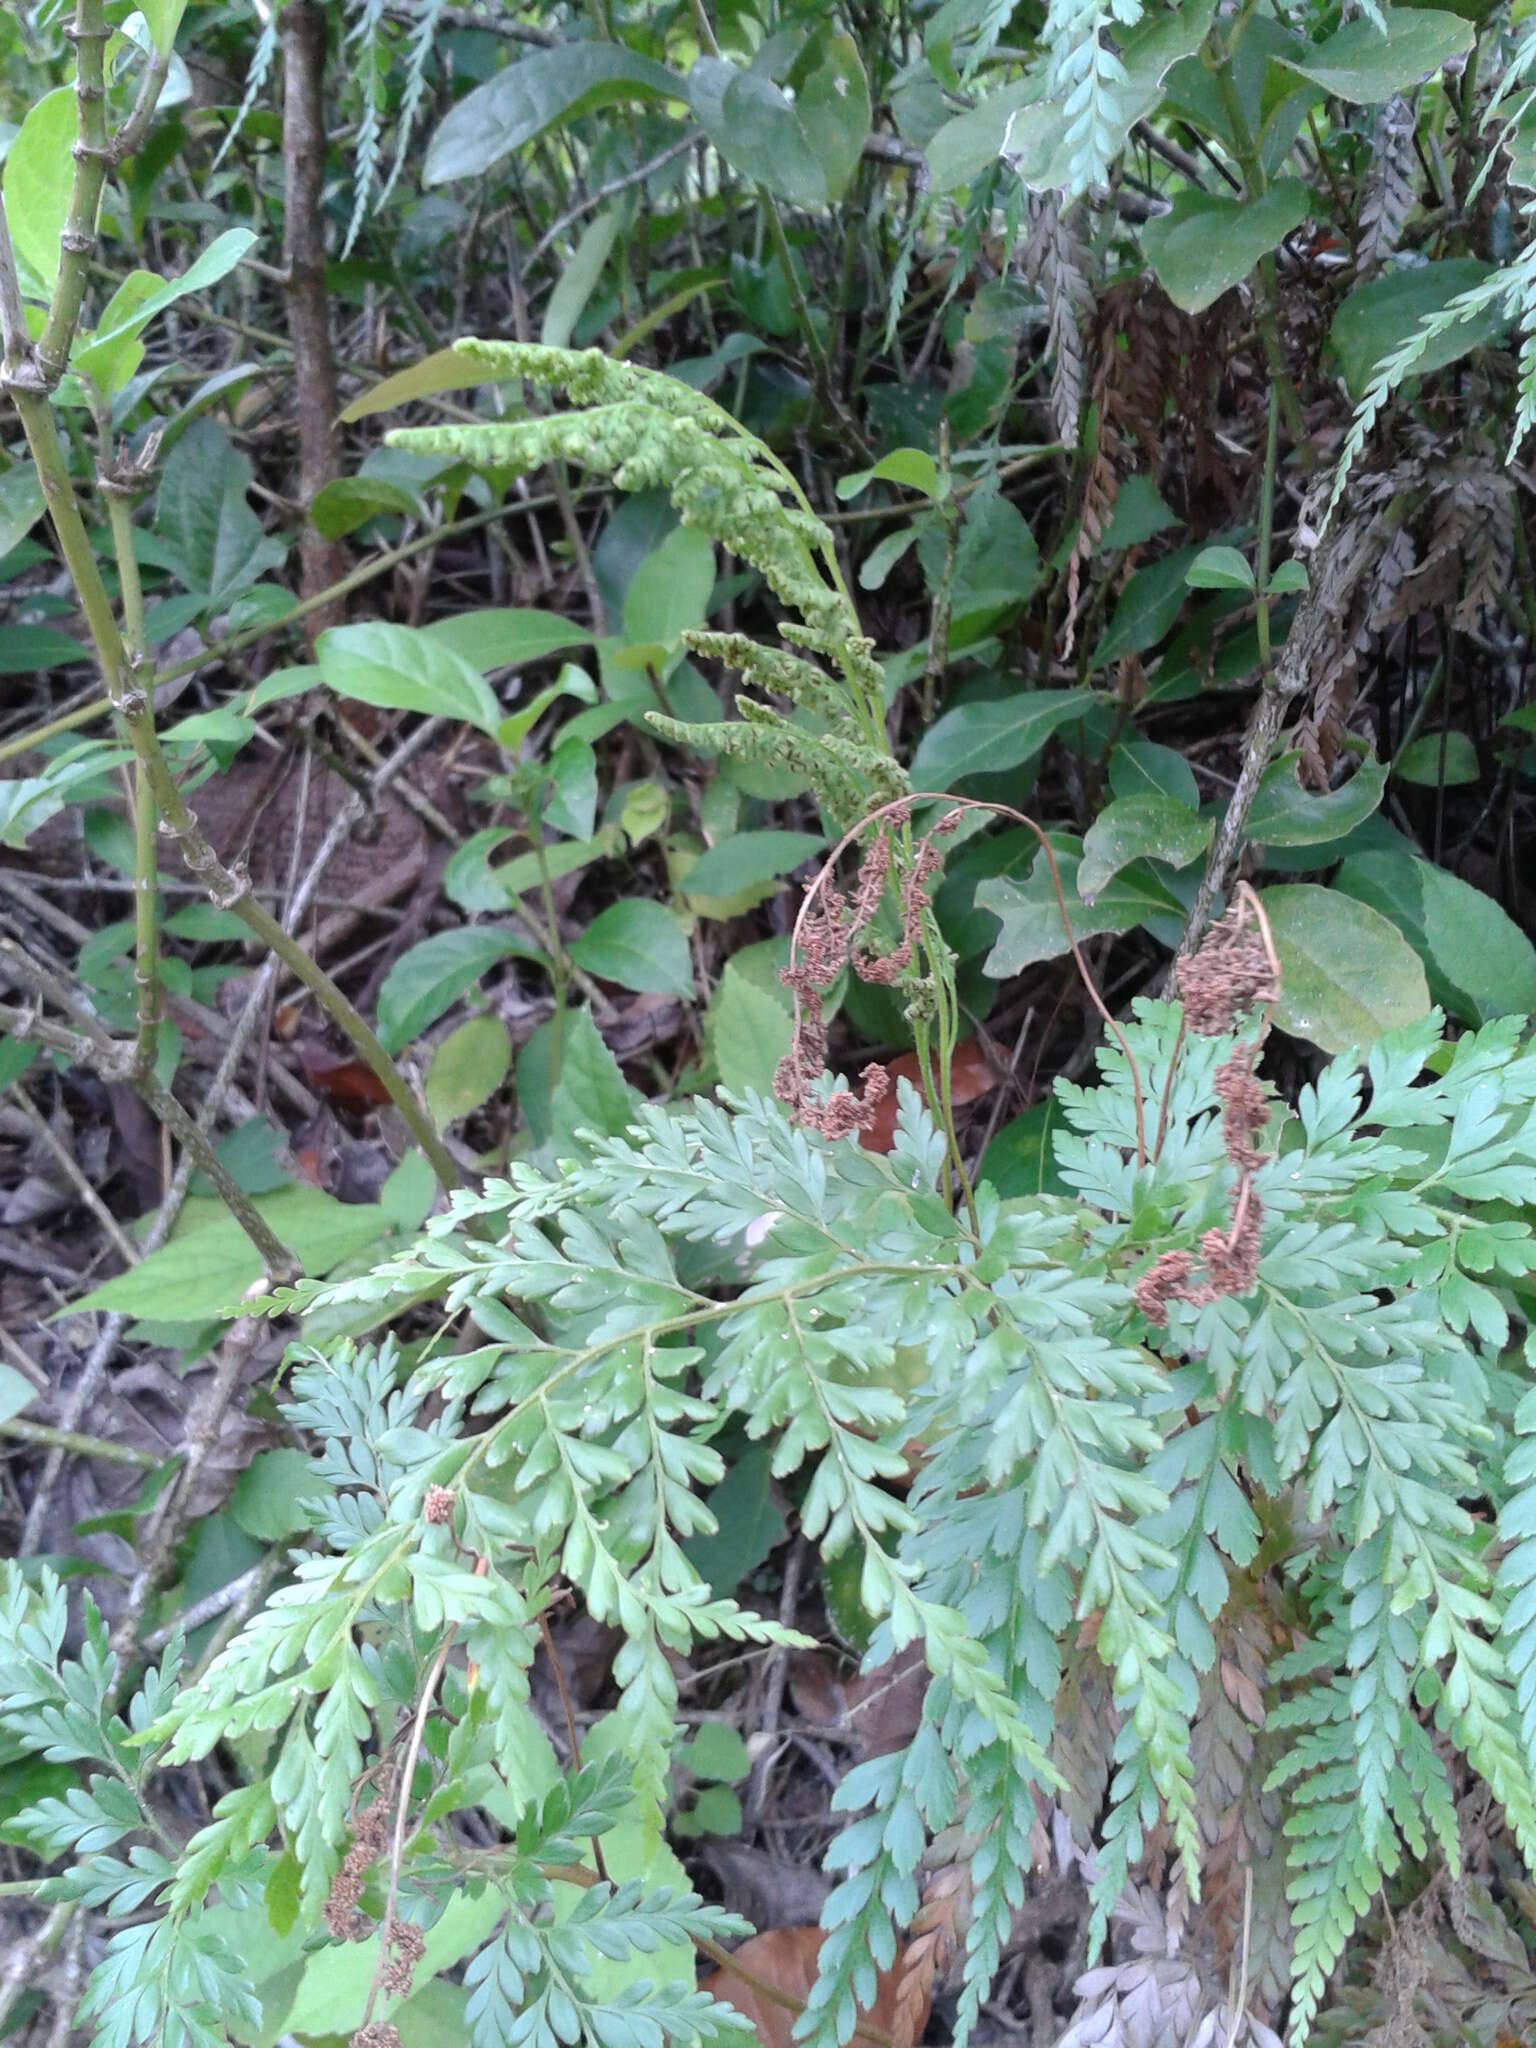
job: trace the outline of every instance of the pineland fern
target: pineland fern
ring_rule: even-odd
[[[741,2023],[657,1953],[740,1931],[656,1865],[678,1710],[676,1660],[800,1640],[696,1569],[726,1428],[762,1442],[822,1556],[852,1558],[876,1664],[915,1645],[930,1674],[915,1738],[842,1781],[820,1976],[797,2032],[813,2048],[840,2048],[914,1920],[924,1971],[955,1941],[963,2043],[1003,1954],[1041,1819],[1089,1882],[1096,1939],[1114,1923],[1178,1946],[1184,1900],[1263,1888],[1269,1829],[1285,1838],[1290,1926],[1275,1901],[1265,1942],[1292,1955],[1289,1993],[1266,1968],[1237,1994],[1236,1953],[1185,1947],[1163,1972],[1089,1971],[1073,2040],[1124,2039],[1124,2013],[1164,1994],[1186,2040],[1307,2043],[1351,1936],[1409,1863],[1458,1868],[1458,1776],[1482,1780],[1528,1863],[1536,1860],[1536,1418],[1513,1352],[1536,1270],[1536,1058],[1513,1020],[1446,1044],[1440,1016],[1327,1066],[1288,1109],[1257,1076],[1275,964],[1242,901],[1180,977],[1185,1006],[1141,1002],[1090,1085],[1060,1084],[1055,1164],[1069,1195],[947,1197],[951,1139],[905,1083],[889,1156],[802,1128],[761,1099],[641,1106],[624,1128],[588,1132],[552,1170],[521,1161],[428,1220],[414,1244],[362,1273],[269,1296],[262,1309],[300,1319],[288,1362],[288,1424],[309,1452],[304,1538],[283,1581],[203,1669],[174,1642],[120,1713],[118,1668],[89,1602],[71,1651],[65,1590],[47,1574],[0,1573],[0,1728],[24,1751],[85,1766],[84,1782],[11,1818],[3,1833],[51,1868],[40,1895],[90,1905],[111,1929],[82,2007],[97,2048],[209,2048],[256,2005],[240,1915],[290,1918],[314,1945],[379,1942],[357,2048],[386,2048],[432,1931],[464,1900],[485,1906],[463,1958],[470,2048],[656,2048],[741,2040]],[[632,486],[665,486],[683,515],[759,570],[791,611],[784,649],[701,639],[748,674],[753,745],[799,749],[830,808],[904,786],[878,731],[878,672],[821,529],[771,455],[688,387],[591,356],[473,344],[488,376],[556,385],[576,409],[408,437],[505,473],[560,457]],[[566,1597],[619,1632],[617,1708],[603,1740],[558,1760],[530,1704],[528,1675],[551,1604]],[[158,1775],[231,1744],[245,1774],[188,1840],[167,1822]],[[1258,1824],[1222,1828],[1194,1762],[1216,1756]],[[627,1881],[598,1859],[624,1823],[652,1849]],[[665,732],[716,744],[734,725]]]

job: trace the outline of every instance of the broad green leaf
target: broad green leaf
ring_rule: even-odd
[[[446,116],[431,138],[422,170],[422,183],[429,188],[462,178],[480,178],[495,165],[555,125],[603,107],[634,101],[686,100],[689,88],[674,73],[615,42],[571,42],[523,57],[468,93]]]
[[[1422,959],[1432,999],[1464,1021],[1477,1027],[1503,1015],[1536,1015],[1536,947],[1495,901],[1441,867],[1405,853],[1383,851],[1350,856],[1340,866],[1334,887],[1390,917]]]
[[[314,653],[323,681],[340,696],[381,707],[406,710],[463,721],[493,736],[502,717],[499,705],[479,671],[443,641],[417,629],[376,620],[332,629],[319,635]]]
[[[212,287],[232,271],[256,243],[257,236],[245,228],[227,230],[205,249],[181,276],[166,280],[149,271],[132,272],[108,303],[94,333],[74,346],[71,366],[109,392],[117,392],[134,373],[143,354],[137,339],[147,325],[163,311],[189,294]]]
[[[548,757],[549,787],[543,802],[543,820],[555,830],[579,841],[591,837],[595,823],[598,789],[596,756],[590,743],[576,735],[563,734]]]
[[[1430,1008],[1430,995],[1421,961],[1394,925],[1370,907],[1338,891],[1311,884],[1289,884],[1264,890],[1262,898],[1281,968],[1282,992],[1273,1015],[1281,1028],[1333,1054],[1368,1045],[1387,1034],[1420,1021]]]
[[[1145,652],[1168,633],[1186,602],[1185,575],[1196,551],[1186,548],[1135,571],[1125,585],[1108,626],[1090,658],[1090,670],[1099,670],[1129,654]]]
[[[616,903],[603,910],[568,948],[571,959],[587,973],[633,991],[668,994],[691,1000],[695,989],[687,936],[681,924],[663,905],[644,898]]]
[[[410,1043],[478,983],[484,973],[507,957],[539,958],[535,950],[514,934],[491,926],[463,926],[430,936],[398,956],[391,966],[378,995],[378,1036],[391,1054]]]
[[[534,1106],[529,1096],[533,1062],[526,1058],[541,1037],[546,1058],[541,1110],[557,1146],[570,1146],[579,1130],[591,1130],[603,1135],[622,1135],[630,1126],[638,1097],[623,1076],[614,1057],[596,1027],[586,1009],[565,1015],[553,1085],[548,1085],[549,1059],[554,1047],[551,1027],[543,1025],[517,1061],[518,1094],[530,1123],[537,1131]]]
[[[692,1537],[684,1546],[691,1563],[718,1595],[735,1598],[748,1576],[765,1561],[786,1534],[784,1517],[774,1502],[770,1449],[756,1445],[743,1453],[705,1500],[719,1527],[717,1535]]]
[[[747,1777],[751,1768],[751,1755],[746,1743],[737,1730],[724,1722],[707,1721],[699,1725],[692,1739],[678,1745],[674,1754],[677,1762],[695,1778],[719,1784],[735,1783]]]
[[[236,1481],[229,1504],[234,1520],[245,1533],[263,1542],[279,1542],[306,1531],[310,1521],[303,1507],[304,1495],[323,1496],[326,1484],[318,1478],[313,1463],[303,1451],[290,1448],[278,1448],[259,1452]]]
[[[367,389],[344,408],[339,417],[344,424],[442,393],[474,387],[493,380],[488,372],[451,346],[436,351]]]
[[[587,841],[556,841],[543,849],[542,856],[528,851],[489,873],[489,880],[500,892],[499,902],[505,904],[540,886],[546,874],[553,881],[622,850],[622,837],[615,827],[604,826]]]
[[[219,609],[286,559],[286,546],[264,532],[246,497],[252,480],[251,465],[211,418],[199,418],[178,441],[164,464],[158,503],[157,532],[177,556],[178,571],[189,592],[205,600],[202,610]]]
[[[1035,1197],[1041,1193],[1066,1195],[1070,1192],[1056,1167],[1051,1140],[1052,1123],[1059,1110],[1054,1098],[1047,1097],[1001,1127],[988,1145],[977,1171],[978,1182],[989,1182],[1004,1199]]]
[[[1189,588],[1252,591],[1255,587],[1253,570],[1239,550],[1226,544],[1202,548],[1186,572],[1186,583]]]
[[[1342,837],[1379,808],[1387,777],[1381,764],[1373,759],[1361,760],[1350,780],[1338,789],[1319,794],[1303,788],[1298,778],[1300,755],[1288,753],[1271,764],[1264,774],[1246,822],[1246,836],[1256,844],[1286,848],[1323,844]]]
[[[1456,298],[1478,286],[1490,274],[1491,266],[1474,258],[1453,258],[1395,270],[1354,287],[1339,306],[1329,330],[1328,348],[1339,364],[1353,400],[1362,397],[1379,362],[1429,319],[1442,312]],[[1507,305],[1497,302],[1435,334],[1412,369],[1415,377],[1427,375],[1477,348],[1498,341],[1512,322]]]
[[[13,1366],[0,1361],[0,1422],[5,1422],[22,1413],[37,1396],[38,1390],[26,1376]]]
[[[976,890],[976,905],[999,918],[1001,929],[984,967],[993,979],[1006,979],[1038,961],[1055,958],[1071,950],[1069,938],[1042,852],[1022,883],[1000,875],[982,882]],[[1122,870],[1101,890],[1091,905],[1081,901],[1076,888],[1081,851],[1078,842],[1068,835],[1051,834],[1072,939],[1128,930],[1149,918],[1182,916],[1182,906],[1143,862]]]
[[[124,754],[106,749],[95,741],[76,743],[45,763],[38,775],[16,778],[0,778],[0,844],[20,850],[29,836],[70,803],[107,796],[112,791],[107,772],[125,758]]]
[[[14,251],[46,294],[52,290],[60,262],[60,236],[67,222],[74,170],[72,147],[77,135],[75,99],[72,89],[63,86],[43,96],[28,112],[5,157],[3,177],[4,205]]]
[[[1138,546],[1160,533],[1183,523],[1167,505],[1149,476],[1138,473],[1126,478],[1117,492],[1109,520],[1093,549],[1096,556]]]
[[[1191,190],[1179,193],[1169,214],[1146,223],[1140,231],[1143,253],[1169,296],[1182,310],[1198,314],[1247,276],[1256,263],[1306,218],[1312,203],[1307,186],[1289,178],[1271,185],[1260,198],[1237,198]]]
[[[903,447],[892,451],[870,467],[840,478],[835,486],[838,498],[845,502],[856,497],[873,481],[890,481],[934,499],[938,496],[941,483],[938,467],[932,456],[919,448]]]
[[[528,664],[569,647],[593,644],[593,635],[586,627],[550,612],[529,608],[486,609],[450,614],[422,629],[431,639],[446,646],[481,673]]]
[[[316,492],[309,509],[309,521],[326,539],[342,539],[376,517],[389,514],[424,521],[427,509],[419,494],[395,480],[383,477],[354,476],[335,479]]]
[[[1393,763],[1392,773],[1397,779],[1422,786],[1464,786],[1478,783],[1482,773],[1475,745],[1467,734],[1457,729],[1440,734],[1425,734],[1404,747]]]
[[[715,556],[711,540],[697,528],[676,526],[636,570],[625,596],[623,611],[623,634],[631,646],[673,649],[681,633],[702,624],[715,580]]]
[[[1054,689],[1022,692],[1005,698],[973,701],[946,711],[922,738],[912,761],[911,778],[914,789],[949,790],[971,775],[1011,770],[1037,755],[1059,727],[1085,716],[1101,699],[1092,691]]]
[[[1037,545],[1018,508],[991,488],[976,492],[967,503],[957,543],[950,584],[950,638],[952,649],[969,645],[997,623],[1002,614],[1026,603],[1038,582],[1039,562]],[[941,528],[933,521],[924,523],[918,537],[918,554],[931,592],[938,593],[944,569],[946,545]]]
[[[945,121],[932,137],[927,150],[932,190],[940,196],[961,189],[988,171],[996,162],[1002,148],[1012,122],[1015,135],[1019,130],[1024,109],[1034,110],[1043,104],[1043,81],[1038,75],[1018,80],[984,96],[978,105]],[[1061,113],[1050,103],[1058,123]]]
[[[827,199],[834,202],[844,196],[858,168],[873,116],[868,86],[858,49],[852,37],[825,29],[808,39],[786,81],[794,94],[794,113],[823,175]]]
[[[19,463],[0,476],[0,559],[10,553],[27,534],[42,514],[45,502],[40,481],[29,464]]]
[[[618,825],[631,846],[638,845],[661,829],[670,815],[671,803],[669,791],[658,781],[650,780],[634,784],[623,790],[618,806]],[[611,801],[608,815],[612,815]]]
[[[881,590],[896,564],[924,531],[924,523],[915,522],[889,532],[872,548],[859,567],[858,579],[860,588],[871,592]]]
[[[471,1018],[453,1032],[438,1046],[424,1086],[427,1105],[439,1126],[457,1121],[480,1107],[503,1085],[511,1066],[512,1052],[506,1026],[498,1016],[488,1014]]]
[[[139,6],[157,51],[163,56],[171,51],[188,0],[139,0]]]
[[[376,1932],[354,1943],[329,1943],[306,1958],[304,1970],[290,2005],[281,2015],[285,2031],[302,2039],[328,2040],[360,2028],[380,1959],[382,1935]],[[425,1952],[418,1966],[418,1981],[424,1984],[485,1945],[505,1911],[505,1901],[494,1885],[476,1895],[462,1888],[452,1893],[442,1913],[425,1937]],[[468,2040],[467,2030],[458,2039]]]
[[[716,56],[699,57],[688,76],[688,94],[699,125],[732,168],[797,207],[817,208],[840,196],[856,168],[871,116],[868,89],[856,49],[849,38],[828,36],[812,43],[812,67],[801,76],[793,100],[761,70],[741,68]]]
[[[139,1318],[182,1324],[207,1321],[235,1305],[261,1275],[261,1258],[237,1222],[216,1198],[192,1197],[169,1241],[127,1272],[113,1278],[70,1305],[70,1313],[113,1309]],[[280,1240],[296,1255],[307,1274],[317,1275],[361,1251],[380,1252],[391,1234],[390,1218],[377,1204],[341,1204],[314,1187],[291,1185],[255,1199],[255,1206]]]
[[[1179,869],[1196,859],[1208,847],[1215,824],[1212,818],[1203,818],[1167,795],[1149,794],[1115,799],[1099,814],[1085,837],[1077,879],[1077,892],[1084,903],[1090,903],[1111,879],[1132,861],[1150,857]]]
[[[622,214],[616,206],[598,214],[586,228],[547,301],[540,337],[545,346],[567,347],[576,325],[598,285],[622,223]]]
[[[785,876],[824,848],[826,842],[820,835],[784,830],[764,830],[731,835],[704,853],[689,869],[683,886],[686,895],[713,898],[733,896],[744,889]]]
[[[750,1089],[766,1097],[771,1095],[775,1070],[791,1045],[792,1023],[788,1004],[731,962],[725,968],[708,1009],[705,1022],[706,1039],[721,1086],[738,1095]]]
[[[1115,798],[1159,794],[1173,798],[1189,810],[1198,810],[1200,801],[1198,783],[1183,754],[1160,744],[1140,739],[1128,739],[1118,743],[1110,757],[1108,772],[1109,786]]]
[[[1329,96],[1360,105],[1377,105],[1422,83],[1453,59],[1469,50],[1476,36],[1472,24],[1454,13],[1423,8],[1394,7],[1388,15],[1385,35],[1363,16],[1357,16],[1302,57],[1286,57],[1283,64]]]
[[[253,714],[270,704],[292,696],[304,694],[321,684],[322,680],[319,669],[308,664],[277,670],[268,675],[255,687],[246,703],[247,712]]]
[[[1291,558],[1279,564],[1269,576],[1266,588],[1270,597],[1302,593],[1309,587],[1309,580],[1305,565],[1299,559]]]

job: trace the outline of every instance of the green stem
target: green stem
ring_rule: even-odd
[[[0,1423],[0,1437],[6,1437],[104,1461],[148,1470],[156,1468],[162,1461],[153,1455],[134,1448],[78,1432],[28,1421],[20,1417],[12,1417]]]
[[[566,955],[560,931],[546,849],[543,839],[542,808],[536,797],[529,807],[530,842],[538,870],[540,894],[546,928],[554,1006],[551,1022],[551,1055],[549,1085],[551,1090],[558,1083],[571,964]]]
[[[105,18],[105,0],[77,0],[73,24],[65,33],[75,46],[77,130],[71,191],[66,222],[60,234],[60,263],[45,324],[36,354],[46,390],[53,390],[65,371],[82,306],[90,257],[95,247],[97,214],[108,165],[116,159],[107,128],[104,52],[111,33]]]
[[[312,994],[380,1082],[445,1188],[457,1185],[460,1178],[427,1110],[418,1102],[371,1029],[333,981],[251,893],[248,875],[227,870],[202,832],[174,780],[159,743],[139,669],[131,665],[75,499],[50,403],[45,396],[14,378],[9,381],[64,558],[84,610],[113,708],[143,773],[154,806],[177,842],[184,861],[218,907],[230,909]]]
[[[1310,467],[1310,445],[1297,394],[1285,365],[1279,327],[1279,290],[1272,251],[1259,259],[1260,302],[1255,319],[1272,382],[1278,389],[1289,433],[1301,459]],[[1246,119],[1232,74],[1230,53],[1247,18],[1245,13],[1226,42],[1216,41],[1217,55],[1208,62],[1230,127],[1248,197],[1261,198],[1268,186],[1260,152]]]
[[[961,521],[959,507],[951,486],[950,445],[948,417],[940,422],[939,451],[940,488],[938,509],[945,536],[945,557],[937,591],[934,600],[928,649],[924,664],[922,716],[925,727],[932,723],[936,712],[938,687],[947,669],[952,608],[953,583]]]
[[[515,514],[546,509],[556,503],[553,494],[518,500],[481,512],[417,536],[369,560],[329,587],[297,603],[281,622],[284,628],[298,623],[315,611],[348,595],[419,553],[441,544],[446,539],[469,533]],[[92,722],[111,709],[111,699],[104,694],[0,744],[0,762],[32,750],[45,741]],[[274,629],[270,624],[248,628],[208,644],[199,653],[158,672],[157,682],[165,684],[271,638]]]
[[[150,1072],[141,1072],[132,1054],[122,1057],[110,1039],[92,1030],[65,988],[10,941],[0,939],[0,959],[22,985],[53,999],[78,1028],[64,1029],[35,1013],[0,1004],[0,1026],[19,1040],[35,1042],[62,1053],[70,1063],[90,1069],[109,1082],[121,1082],[131,1087],[202,1172],[260,1255],[268,1277],[276,1284],[286,1284],[301,1268],[258,1211],[247,1193],[234,1181],[202,1129]]]
[[[136,1042],[135,1061],[139,1072],[149,1073],[157,1057],[159,997],[157,962],[157,813],[143,762],[135,755],[133,785]],[[129,493],[122,483],[110,476],[101,478],[100,487],[107,506],[123,603],[123,640],[128,659],[141,678],[148,715],[153,720],[153,669],[144,659],[144,618],[142,589],[135,551]]]

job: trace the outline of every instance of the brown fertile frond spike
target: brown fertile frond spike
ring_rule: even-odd
[[[409,1996],[412,1987],[416,1968],[425,1954],[425,1936],[422,1929],[413,1923],[391,1918],[386,1929],[386,1944],[390,1952],[384,1967],[381,1982],[384,1993],[403,1997]]]
[[[1171,1250],[1160,1255],[1140,1278],[1133,1291],[1135,1305],[1150,1323],[1157,1327],[1166,1327],[1168,1321],[1167,1304],[1176,1300],[1200,1307],[1215,1298],[1215,1290],[1206,1284],[1188,1285],[1195,1263],[1191,1253],[1181,1250]]]
[[[913,959],[920,935],[923,916],[930,903],[930,883],[942,866],[942,857],[932,841],[955,830],[962,815],[957,809],[949,813],[917,845],[912,866],[902,879],[901,894],[903,925],[902,938],[891,953],[879,957],[857,948],[850,949],[850,964],[861,979],[870,984],[892,985]],[[877,847],[885,840],[883,827]],[[879,878],[884,889],[884,869]],[[877,894],[873,906],[879,907]],[[889,860],[888,843],[885,856]]]
[[[1223,917],[1213,925],[1196,951],[1177,961],[1176,979],[1189,1028],[1202,1036],[1219,1036],[1231,1030],[1240,1014],[1269,1009],[1278,1000],[1281,988],[1279,966],[1258,897],[1243,883]]]
[[[846,906],[829,880],[840,857],[868,827],[907,817],[916,803],[935,802],[950,806],[920,845],[913,872],[922,866],[924,851],[932,855],[932,840],[953,833],[969,810],[1009,819],[1033,833],[1046,865],[1068,947],[1088,997],[1126,1060],[1134,1102],[1137,1166],[1146,1164],[1145,1101],[1141,1075],[1124,1032],[1111,1015],[1092,978],[1073,930],[1054,850],[1038,822],[1010,806],[931,791],[917,791],[872,810],[846,832],[808,885],[790,939],[790,962],[779,978],[794,996],[794,1032],[790,1050],[775,1076],[774,1095],[812,1128],[820,1129],[827,1106],[817,1102],[811,1087],[824,1066],[825,1032],[821,1030],[821,1064],[811,1067],[814,1030],[821,1022],[819,993],[830,985],[846,959],[850,940],[842,920]],[[865,1103],[877,1101],[873,1074],[865,1072]],[[843,945],[835,966],[826,971],[834,956],[834,932]],[[801,1106],[809,1101],[816,1118],[806,1118]],[[837,914],[829,913],[821,898],[831,898]],[[937,865],[936,859],[920,883],[924,887]],[[839,1110],[836,1117],[844,1121],[851,1111]]]
[[[352,1843],[335,1875],[322,1912],[329,1933],[337,1942],[362,1939],[370,1927],[358,1910],[369,1870],[387,1850],[390,1828],[387,1788],[354,1822]]]
[[[351,2036],[350,2048],[401,2048],[400,2036],[395,2026],[388,2022],[375,2022],[363,2025]]]
[[[1134,1289],[1135,1304],[1154,1327],[1166,1327],[1170,1301],[1201,1307],[1220,1296],[1244,1297],[1257,1283],[1264,1211],[1252,1177],[1266,1158],[1256,1143],[1269,1125],[1269,1097],[1252,1070],[1271,1010],[1281,991],[1280,965],[1262,903],[1247,883],[1240,883],[1228,911],[1208,933],[1197,951],[1178,963],[1177,976],[1187,1026],[1203,1036],[1229,1032],[1240,1015],[1261,1011],[1259,1039],[1237,1047],[1213,1076],[1213,1091],[1221,1107],[1224,1150],[1237,1175],[1230,1227],[1208,1229],[1199,1245],[1205,1280],[1194,1281],[1195,1259],[1185,1250],[1166,1251],[1142,1274]]]

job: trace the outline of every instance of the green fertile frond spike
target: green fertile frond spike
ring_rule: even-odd
[[[520,379],[561,394],[574,410],[478,424],[399,430],[387,437],[392,446],[452,456],[494,472],[521,474],[555,461],[577,464],[631,491],[664,489],[685,525],[696,528],[760,572],[791,616],[780,628],[784,638],[825,658],[832,674],[780,649],[762,648],[741,636],[700,633],[685,636],[695,652],[738,666],[756,689],[787,697],[817,719],[859,735],[854,742],[798,728],[791,764],[779,739],[733,727],[734,737],[721,745],[711,729],[656,719],[657,729],[680,745],[738,754],[757,763],[797,766],[841,823],[851,823],[874,803],[900,795],[906,787],[885,743],[883,678],[839,569],[832,534],[814,514],[791,471],[717,403],[674,377],[609,359],[602,352],[470,339],[455,348],[498,380]],[[852,743],[862,750],[852,764],[845,750]]]

